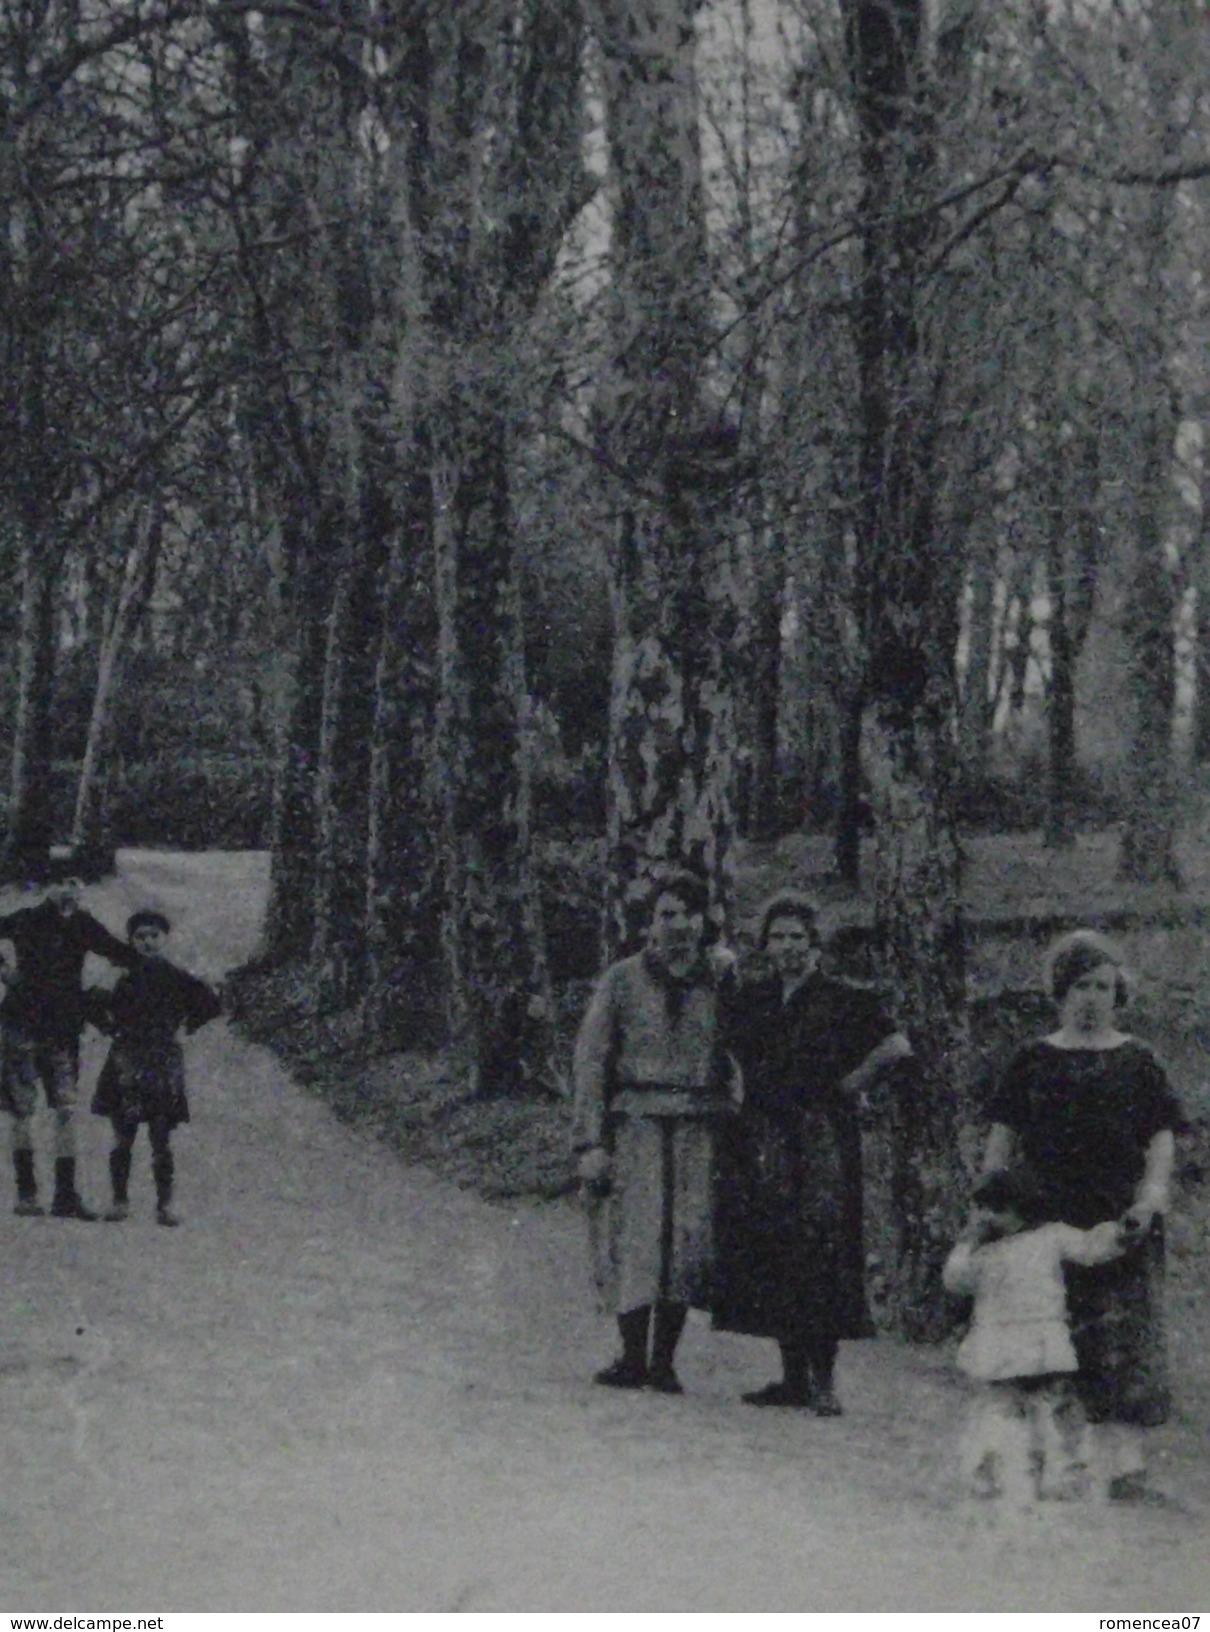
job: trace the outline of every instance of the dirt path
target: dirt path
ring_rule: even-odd
[[[691,1325],[682,1355],[686,1398],[615,1397],[585,1381],[611,1341],[586,1305],[579,1226],[572,1207],[492,1207],[403,1167],[383,1149],[341,1127],[263,1052],[215,1024],[189,1045],[194,1123],[178,1137],[180,1231],[155,1227],[145,1146],[137,1148],[131,1222],[115,1227],[0,1217],[0,1609],[106,1612],[176,1610],[484,1610],[1205,1609],[1210,1478],[1199,1454],[1205,1425],[1186,1416],[1160,1436],[1162,1476],[1180,1504],[1164,1511],[1048,1508],[1038,1519],[1003,1521],[958,1500],[947,1461],[960,1397],[943,1356],[911,1354],[887,1342],[846,1347],[840,1380],[848,1415],[837,1421],[750,1411],[736,1394],[769,1378],[768,1348]],[[254,936],[265,884],[259,859],[128,855],[119,881],[89,893],[90,905],[117,928],[131,903],[151,895],[179,916],[176,955],[211,976],[246,953]],[[101,1200],[106,1128],[86,1115],[82,1161],[89,1196]],[[1201,1368],[1197,1397],[1205,1400],[1205,1355],[1180,1357]]]

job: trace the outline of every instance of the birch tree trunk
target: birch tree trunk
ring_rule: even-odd
[[[111,619],[101,636],[97,675],[86,740],[79,775],[70,839],[73,855],[106,848],[107,837],[99,828],[98,786],[112,714],[112,704],[120,683],[121,669],[139,615],[151,596],[164,524],[163,500],[155,498],[140,508],[128,527],[131,535]]]
[[[610,895],[605,936],[608,954],[635,943],[651,879],[670,867],[691,865],[709,880],[715,918],[725,920],[731,891],[739,608],[730,507],[735,478],[734,440],[711,400],[704,378],[710,333],[707,305],[709,282],[698,122],[693,0],[597,0],[592,9],[601,50],[612,190],[611,375],[604,388],[601,436],[617,482],[619,518],[610,561],[615,635],[608,776],[607,858]]]

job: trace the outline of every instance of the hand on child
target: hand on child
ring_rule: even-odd
[[[1119,1225],[1123,1246],[1138,1245],[1148,1235],[1153,1227],[1157,1217],[1156,1211],[1145,1205],[1136,1204],[1128,1210],[1121,1220]]]

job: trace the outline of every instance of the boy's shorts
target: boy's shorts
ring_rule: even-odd
[[[78,1101],[78,1051],[69,1044],[30,1037],[9,1025],[4,1028],[0,1049],[3,1064],[0,1070],[0,1109],[22,1120],[32,1116],[36,1107],[36,1092],[39,1082],[43,1087],[48,1105],[53,1109],[71,1110]]]

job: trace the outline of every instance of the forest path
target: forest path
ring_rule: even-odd
[[[98,1613],[203,1610],[695,1610],[1200,1609],[1210,1600],[1206,1540],[1210,1493],[1193,1423],[1176,1423],[1160,1435],[1161,1473],[1180,1505],[1160,1511],[1053,1507],[1019,1519],[1001,1518],[960,1501],[949,1468],[961,1397],[945,1357],[878,1342],[845,1346],[839,1379],[848,1414],[836,1421],[746,1409],[736,1396],[771,1376],[771,1345],[715,1335],[694,1319],[683,1344],[684,1399],[610,1394],[587,1381],[611,1349],[610,1327],[589,1311],[580,1223],[572,1205],[492,1206],[402,1165],[384,1148],[340,1125],[274,1061],[217,1022],[187,1044],[194,1122],[177,1136],[181,1230],[155,1226],[145,1143],[137,1145],[130,1221],[121,1226],[20,1219],[0,1212],[0,1609]],[[250,951],[265,894],[263,858],[126,854],[118,880],[87,892],[88,905],[118,930],[130,905],[153,898],[175,915],[174,956],[212,978]],[[81,1112],[83,1188],[102,1201],[106,1126]],[[100,1054],[90,1043],[84,1069],[89,1092]]]

